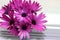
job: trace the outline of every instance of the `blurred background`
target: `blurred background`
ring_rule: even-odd
[[[43,8],[42,8],[41,12],[44,12],[46,15],[46,20],[48,20],[47,24],[46,22],[46,27],[47,27],[45,31],[41,33],[36,33],[34,30],[31,34],[31,40],[60,40],[60,0],[35,0],[36,1],[41,4]],[[8,34],[7,31],[1,28],[0,29],[0,40],[19,40],[18,37],[14,37],[14,36]],[[0,0],[0,10],[2,6],[7,4],[8,2],[9,4],[9,0]],[[33,1],[35,1],[33,0],[31,0]]]

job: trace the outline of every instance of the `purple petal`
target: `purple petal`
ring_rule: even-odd
[[[24,38],[26,38],[26,32],[22,33],[24,34]]]
[[[42,13],[38,15],[37,19],[40,20],[44,19],[46,17],[45,14]]]
[[[47,20],[42,20],[40,21],[41,20],[37,21],[37,24],[41,24],[41,25],[47,22]]]
[[[42,25],[37,25],[35,29],[36,29],[36,31],[40,32],[44,31],[46,27]]]
[[[21,30],[18,35],[19,37],[22,33],[22,32]]]
[[[0,16],[1,18],[3,13],[4,15],[5,10],[3,9],[1,9],[0,12]]]
[[[10,21],[10,19],[4,14],[3,13],[3,18],[1,19],[4,19],[6,21]]]
[[[0,22],[0,27],[5,28],[5,29],[9,28],[9,23],[7,22]]]
[[[13,19],[14,13],[14,11],[10,11],[9,14],[10,18]]]
[[[20,39],[22,39],[24,35],[23,36],[23,31],[21,35],[20,34]]]
[[[30,36],[28,32],[26,32],[27,38],[30,39]]]

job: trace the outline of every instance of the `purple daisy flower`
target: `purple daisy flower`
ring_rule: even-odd
[[[27,38],[25,37],[30,38],[30,34],[29,34],[31,31],[31,25],[27,22],[22,21],[21,23],[20,21],[20,26],[18,27],[19,29],[18,28],[19,34],[18,35],[20,38],[22,40],[22,38]]]
[[[1,20],[2,18],[3,22],[0,22],[0,26],[3,28],[8,29],[6,30],[10,30],[10,32],[14,34],[15,35],[19,34],[18,33],[17,28],[15,22],[16,24],[17,20],[14,16],[14,11],[11,11],[7,14],[9,15],[3,14],[2,13],[2,17],[0,17]],[[13,32],[14,32],[15,33],[13,33]]]
[[[46,17],[45,14],[42,13],[37,16],[33,15],[33,17],[30,17],[31,21],[31,25],[33,29],[36,29],[36,31],[41,31],[45,30],[46,27],[45,27],[44,23],[48,22],[46,20],[42,20]]]
[[[17,19],[21,21],[22,20],[26,20],[26,17],[27,19],[30,13],[29,12],[29,6],[27,2],[27,1],[24,0],[22,3],[22,0],[21,1],[17,0],[16,1],[14,0],[12,1],[15,2],[17,1],[17,5],[16,3],[13,4],[15,4],[13,9],[16,11],[14,11],[15,13],[15,17],[16,15]],[[21,2],[21,5],[18,3]],[[15,7],[16,6],[18,7]]]
[[[19,21],[26,20],[25,18],[29,18],[27,17],[29,13],[28,12],[28,6],[25,0],[23,3],[22,0],[12,0],[12,2],[10,2],[10,6],[11,4],[13,11],[14,9],[14,13],[17,18]]]
[[[21,12],[15,12],[15,15],[19,21],[25,20],[30,18],[28,18],[29,16],[30,15],[26,12],[22,10]]]

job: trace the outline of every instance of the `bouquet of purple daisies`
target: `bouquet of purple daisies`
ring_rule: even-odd
[[[41,5],[38,5],[40,4],[34,1],[33,3],[31,0],[26,1],[28,0],[11,0],[13,1],[10,0],[10,4],[9,2],[8,4],[3,6],[1,10],[0,8],[0,19],[4,21],[1,21],[0,23],[0,27],[4,28],[8,30],[9,30],[10,33],[14,35],[19,36],[20,40],[23,40],[21,39],[28,37],[26,38],[30,39],[30,33],[33,29],[37,31],[38,32],[44,31],[46,28],[44,23],[48,22],[46,21],[48,20],[42,20],[46,17],[45,14],[44,15],[42,11],[39,15],[37,15],[38,13],[37,12],[42,9]]]

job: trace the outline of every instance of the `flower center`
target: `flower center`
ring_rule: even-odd
[[[31,13],[34,13],[34,10],[32,10]]]
[[[22,13],[22,17],[26,17],[27,16],[26,13]]]
[[[36,25],[36,21],[34,20],[32,20],[32,24],[35,25]]]
[[[22,27],[23,30],[26,30],[27,28],[26,24],[25,26],[24,24]]]
[[[7,10],[4,14],[8,14]]]
[[[14,20],[11,20],[10,23],[10,25],[14,24]]]

